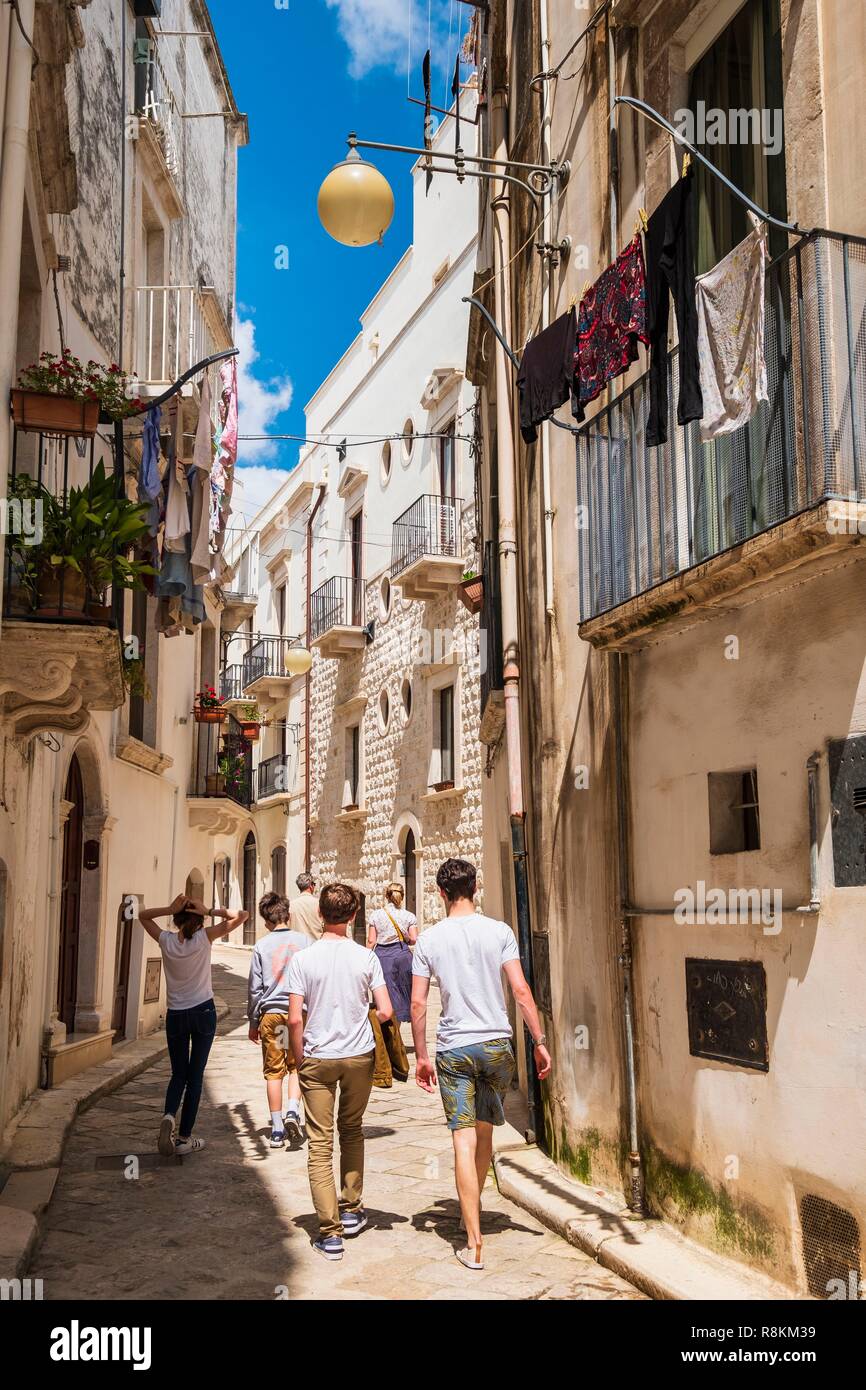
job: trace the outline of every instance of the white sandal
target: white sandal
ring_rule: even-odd
[[[482,1248],[479,1243],[472,1251],[468,1248],[456,1251],[455,1253],[458,1260],[466,1267],[470,1269],[479,1271],[484,1269],[484,1262],[481,1252]]]

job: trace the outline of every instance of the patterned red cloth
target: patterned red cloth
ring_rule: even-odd
[[[575,354],[575,388],[573,410],[578,420],[584,420],[584,406],[598,396],[608,382],[626,370],[638,357],[637,341],[649,344],[646,323],[646,277],[641,238],[639,233],[603,273],[581,301],[578,322],[578,345]]]

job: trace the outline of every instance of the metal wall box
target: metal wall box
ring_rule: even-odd
[[[837,888],[866,885],[866,735],[856,735],[846,739],[829,741],[828,758],[831,804],[831,824],[833,848],[834,878]]]
[[[685,962],[689,1050],[692,1055],[767,1072],[769,1068],[769,1057],[766,1018],[767,1004],[766,974],[762,962],[749,960],[718,960],[687,958]]]

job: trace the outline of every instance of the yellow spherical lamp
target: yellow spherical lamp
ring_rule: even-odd
[[[312,664],[312,655],[308,649],[300,645],[285,648],[284,665],[287,674],[294,677],[308,673]]]
[[[320,187],[317,204],[320,221],[330,236],[343,245],[356,247],[369,245],[381,240],[391,223],[394,212],[394,198],[392,190],[386,179],[375,166],[361,158],[356,149],[351,149],[346,159],[334,166]]]

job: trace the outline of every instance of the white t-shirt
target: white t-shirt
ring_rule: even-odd
[[[159,934],[159,944],[164,963],[167,999],[167,1008],[175,1010],[193,1008],[213,997],[211,966],[212,944],[204,928],[200,928],[189,941],[184,938],[179,933],[165,929]]]
[[[288,993],[303,996],[307,1010],[304,1031],[304,1055],[309,1057],[340,1058],[360,1056],[374,1050],[375,1041],[368,1015],[370,990],[383,986],[385,982],[380,962],[372,951],[346,938],[323,938],[293,956],[288,973]]]
[[[512,929],[504,922],[474,913],[466,916],[449,917],[422,932],[414,949],[412,974],[428,978],[434,975],[439,982],[442,1010],[437,1033],[437,1052],[513,1035],[506,1008],[501,971],[506,962],[519,959],[518,945]]]
[[[388,945],[400,941],[394,925],[395,920],[403,934],[404,939],[408,940],[408,929],[416,925],[416,917],[406,909],[396,907],[389,902],[386,906],[373,912],[368,919],[368,926],[375,928],[377,941],[376,945]]]

